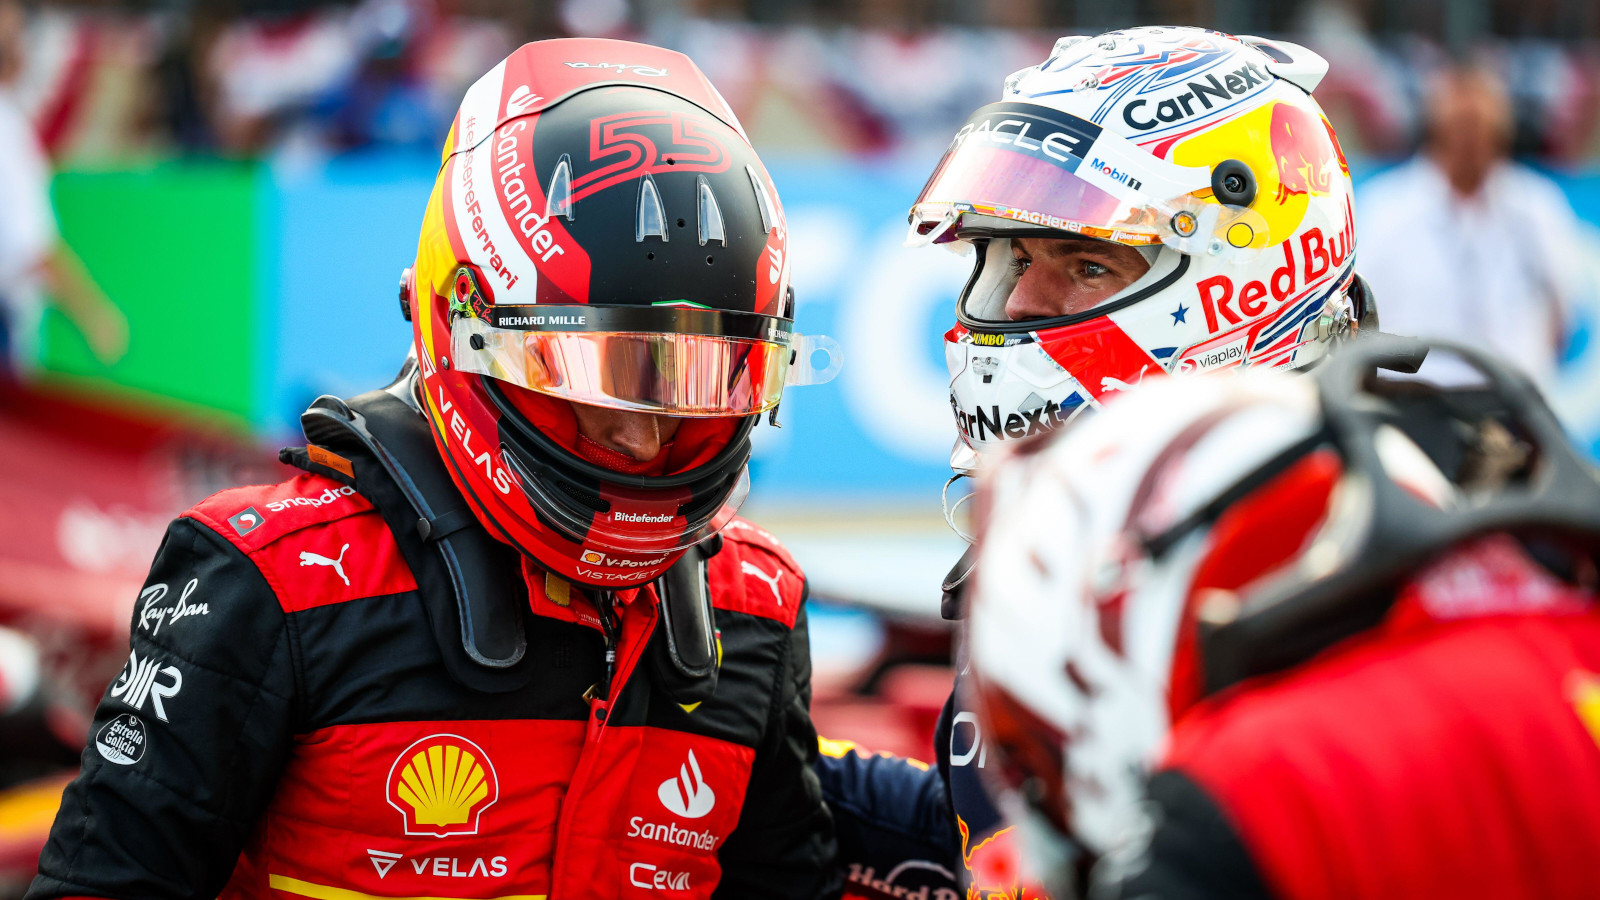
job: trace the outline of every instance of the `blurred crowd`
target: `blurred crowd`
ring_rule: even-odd
[[[463,89],[492,61],[526,40],[573,35],[631,38],[674,47],[693,56],[740,114],[757,146],[806,156],[932,154],[969,110],[991,99],[1002,77],[1043,57],[1056,36],[1152,21],[1201,24],[1237,33],[1271,34],[1304,42],[1335,62],[1319,95],[1352,156],[1397,157],[1421,141],[1426,81],[1450,58],[1475,44],[1511,87],[1515,151],[1559,163],[1583,162],[1600,152],[1600,15],[1587,0],[1538,0],[1534,2],[1411,0],[1141,0],[1111,4],[1064,0],[865,0],[856,4],[824,0],[367,0],[341,4],[302,0],[222,0],[218,2],[32,2],[13,91],[57,163],[84,165],[195,154],[234,157],[327,155],[376,146],[435,151]]]

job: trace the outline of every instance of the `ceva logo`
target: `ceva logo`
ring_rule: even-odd
[[[667,810],[683,818],[694,819],[705,816],[712,810],[715,800],[714,792],[704,780],[693,751],[689,750],[686,765],[681,765],[678,778],[665,780],[658,788],[658,797]]]

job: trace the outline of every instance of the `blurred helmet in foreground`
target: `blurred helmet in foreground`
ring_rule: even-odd
[[[1384,619],[1401,589],[1440,554],[1490,535],[1560,541],[1585,558],[1600,552],[1600,485],[1526,378],[1462,347],[1447,348],[1483,374],[1480,386],[1449,390],[1376,372],[1401,342],[1382,336],[1355,342],[1307,377],[1267,370],[1150,383],[1053,436],[1000,456],[979,496],[980,541],[970,622],[970,648],[979,709],[992,756],[1036,848],[1060,858],[1071,847],[1097,857],[1136,824],[1143,775],[1156,761],[1171,728],[1198,700],[1246,679],[1286,669]]]
[[[1050,58],[1006,79],[1001,101],[981,108],[960,128],[911,210],[908,242],[971,245],[976,267],[957,302],[957,324],[945,335],[952,407],[961,434],[951,464],[961,472],[972,469],[982,448],[1049,430],[1083,404],[1093,404],[1152,375],[1252,366],[1303,366],[1321,356],[1329,339],[1348,332],[1367,313],[1354,271],[1354,216],[1348,167],[1331,127],[1310,94],[1328,69],[1324,59],[1297,45],[1190,28],[1150,27],[1058,40]],[[1041,241],[1074,241],[1080,249],[1116,250],[1129,271],[1104,290],[1020,302],[1029,262],[1021,247],[1043,248]],[[1076,280],[1105,283],[1102,262],[1084,261]]]
[[[596,586],[625,587],[653,580],[687,548],[714,535],[732,518],[748,491],[749,431],[759,415],[777,406],[784,386],[829,377],[809,370],[811,341],[793,332],[786,223],[770,178],[723,98],[684,54],[620,40],[546,40],[523,46],[469,88],[451,129],[425,216],[408,292],[427,417],[457,484],[490,531],[563,577]],[[579,436],[571,403],[687,418],[655,462],[643,465]]]

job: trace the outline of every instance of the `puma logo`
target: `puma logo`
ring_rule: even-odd
[[[753,575],[768,585],[772,592],[779,606],[783,606],[783,601],[778,586],[781,570],[770,575],[748,561],[741,561],[741,568],[744,573]]]
[[[319,565],[332,567],[345,584],[349,587],[350,583],[342,568],[342,558],[350,546],[347,542],[341,549],[338,558],[332,559],[310,551],[302,551],[299,555],[299,561],[301,566]]]
[[[1141,384],[1149,365],[1142,367],[1135,377],[1134,381],[1130,383],[1114,377],[1107,376],[1101,378],[1101,386],[1102,392],[1121,391],[1131,390]]]

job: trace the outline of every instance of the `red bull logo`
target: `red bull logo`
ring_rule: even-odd
[[[1308,225],[1321,227],[1325,234],[1339,229],[1337,203],[1327,204],[1328,197],[1337,200],[1348,190],[1347,165],[1326,121],[1312,101],[1306,100],[1271,100],[1234,117],[1201,130],[1174,145],[1171,159],[1179,165],[1212,168],[1224,159],[1236,159],[1247,165],[1256,176],[1259,192],[1251,207],[1264,225],[1252,246],[1265,248],[1278,245],[1301,232]]]
[[[1279,176],[1279,185],[1274,199],[1282,206],[1291,196],[1309,194],[1326,195],[1330,188],[1330,165],[1333,161],[1333,148],[1328,138],[1329,132],[1318,117],[1285,102],[1273,106],[1269,137]]]
[[[957,823],[962,843],[962,860],[968,879],[967,900],[1049,900],[1039,888],[1022,883],[1020,859],[1013,827],[1002,828],[980,841],[974,846],[969,846],[972,836],[965,820],[958,814]]]

